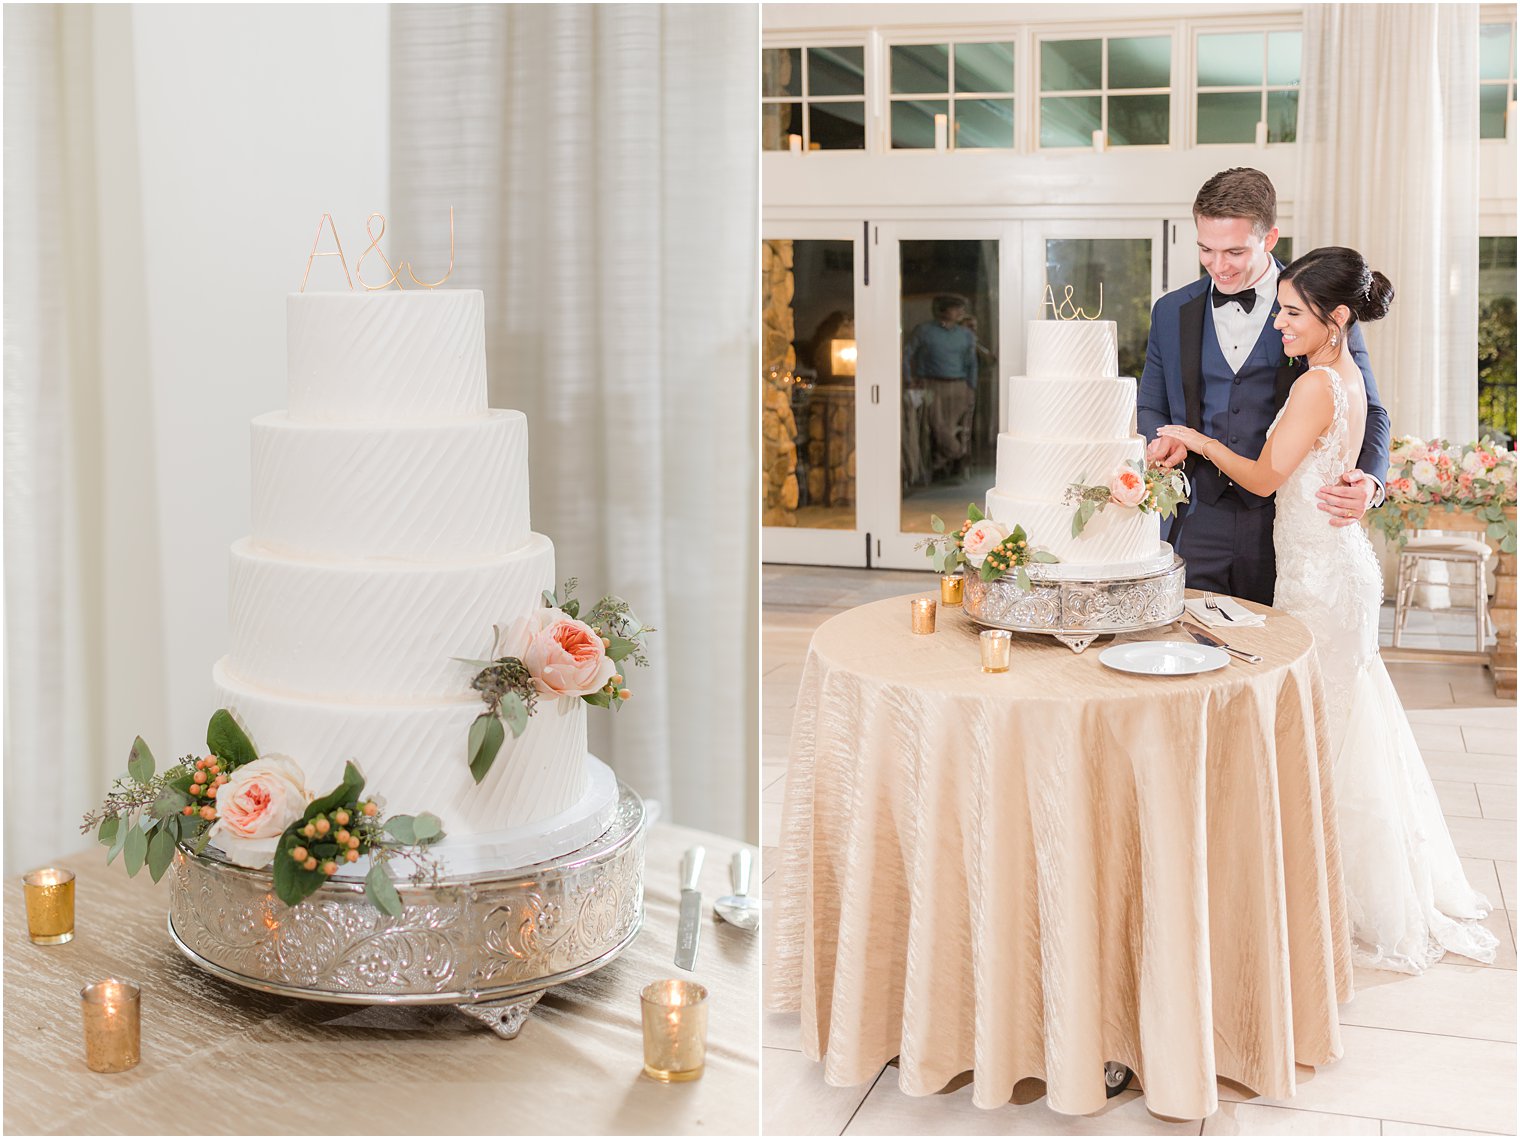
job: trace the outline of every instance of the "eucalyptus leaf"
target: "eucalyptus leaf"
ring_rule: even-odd
[[[1516,534],[1512,532],[1506,535],[1502,540],[1500,548],[1503,553],[1516,553]]]
[[[104,845],[111,846],[115,843],[122,819],[118,816],[110,816],[103,820],[97,832],[97,840]]]
[[[140,735],[134,739],[127,766],[128,773],[138,784],[146,786],[151,780],[155,769],[155,761],[150,749]]]
[[[946,529],[946,523],[936,514],[931,514],[930,521],[933,532],[941,534],[945,533]]]
[[[210,828],[208,827],[197,837],[191,845],[191,849],[194,854],[199,855],[203,852],[209,843],[210,839]]]
[[[1501,521],[1498,521],[1487,524],[1486,531],[1488,537],[1498,540],[1502,540],[1508,528],[1505,522]]]
[[[134,876],[142,867],[147,854],[148,842],[147,836],[140,823],[134,823],[127,834],[123,854],[124,865],[129,875]]]
[[[610,643],[606,651],[609,658],[615,662],[621,662],[633,653],[638,645],[632,640],[618,636],[613,636],[609,638]]]
[[[1023,566],[1017,568],[1016,584],[1018,589],[1022,591],[1029,591],[1032,587],[1031,581]]]
[[[398,815],[390,818],[386,821],[385,829],[397,842],[403,845],[413,845],[419,840],[415,828],[416,821],[413,816],[405,815]]]
[[[505,739],[505,730],[499,717],[487,712],[478,717],[471,727],[469,738],[469,767],[474,780],[478,785],[486,777]],[[502,705],[505,712],[506,700]]]
[[[576,620],[579,616],[580,608],[579,601],[575,599],[570,599],[565,602],[561,609],[571,618]]]
[[[253,761],[258,758],[254,745],[230,712],[225,709],[218,709],[211,717],[207,730],[207,746],[210,753],[225,761],[223,770],[229,770]]]
[[[552,608],[558,608],[558,603],[555,594],[549,590],[543,590],[542,596],[545,606]]]
[[[172,788],[166,788],[157,798],[150,809],[151,816],[156,819],[165,819],[181,816],[184,807],[190,804],[190,796]]]
[[[1043,550],[1032,551],[1029,556],[1031,561],[1046,564],[1058,563],[1060,559],[1051,552]]]
[[[175,837],[167,827],[160,827],[152,836],[147,848],[146,861],[152,879],[155,883],[160,880],[172,861],[176,845]]]
[[[120,825],[115,839],[107,856],[107,863],[110,864],[124,850],[126,842],[133,828],[131,824],[125,819],[119,819]]]
[[[984,520],[985,516],[981,510],[973,503],[968,504],[967,518],[974,523]]]
[[[587,703],[593,706],[605,708],[609,708],[613,706],[613,695],[603,690],[599,690],[593,693],[583,695],[582,699]]]
[[[413,826],[417,842],[424,843],[435,840],[442,835],[442,827],[441,820],[436,816],[427,812],[415,816]]]
[[[504,695],[500,705],[500,717],[511,731],[514,738],[519,737],[526,728],[529,716],[527,705],[517,692],[509,692]]]
[[[403,911],[403,907],[399,894],[386,871],[383,863],[376,862],[370,869],[365,878],[365,887],[366,895],[373,905],[382,912],[391,917],[400,917]]]

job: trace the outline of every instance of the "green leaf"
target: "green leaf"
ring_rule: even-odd
[[[580,610],[579,600],[574,599],[570,599],[561,607],[563,612],[572,619],[578,619]]]
[[[593,693],[583,695],[582,699],[589,704],[596,707],[609,708],[613,707],[613,695],[603,690],[599,690]]]
[[[230,770],[256,760],[258,756],[253,743],[227,709],[219,709],[211,717],[207,731],[207,746],[210,753],[225,761],[224,770]]]
[[[517,692],[509,692],[504,695],[500,705],[500,714],[502,719],[512,732],[514,738],[519,737],[525,729],[530,715],[526,703]]]
[[[110,816],[103,820],[97,832],[97,839],[101,844],[110,846],[115,843],[122,819],[118,816]]]
[[[162,819],[180,817],[184,807],[190,804],[191,800],[188,795],[172,788],[166,788],[155,801],[150,809],[150,816],[156,819]]]
[[[318,889],[326,879],[319,869],[308,871],[294,861],[290,853],[296,846],[303,845],[303,839],[297,831],[304,822],[298,821],[290,826],[282,835],[274,856],[273,873],[276,895],[288,906],[298,905]]]
[[[1032,588],[1032,584],[1024,567],[1019,565],[1016,572],[1016,580],[1017,588],[1023,591],[1028,591]]]
[[[967,519],[973,522],[978,522],[984,520],[985,516],[975,503],[968,504]]]
[[[123,850],[133,827],[124,820],[118,820],[124,825],[120,825],[114,842],[107,856],[107,863],[110,864]]]
[[[414,820],[414,830],[417,841],[423,843],[433,841],[442,836],[442,828],[441,819],[427,811],[416,816]]]
[[[317,816],[357,802],[363,790],[365,781],[363,775],[352,761],[347,761],[343,781],[338,788],[308,805],[302,819],[303,824]]]
[[[208,827],[199,834],[191,845],[192,852],[199,856],[204,851],[210,840],[210,828]]]
[[[946,523],[936,514],[931,513],[930,520],[932,530],[936,533],[942,534],[946,532]]]
[[[1502,553],[1516,553],[1516,533],[1510,532],[1503,538],[1500,548]]]
[[[470,770],[476,784],[482,782],[488,773],[505,739],[505,730],[500,719],[488,712],[478,717],[472,724],[469,735],[469,750],[468,759]],[[503,700],[503,711],[506,712],[506,700]]]
[[[1043,550],[1033,551],[1029,554],[1030,560],[1037,563],[1042,563],[1049,564],[1058,563],[1060,559],[1051,552]]]
[[[416,819],[409,815],[398,815],[390,818],[386,821],[385,829],[397,842],[406,845],[414,845],[418,840],[415,828]]]
[[[148,837],[140,824],[134,823],[127,834],[123,854],[125,868],[130,876],[134,876],[142,867],[147,853]]]
[[[175,836],[168,827],[160,827],[152,836],[147,848],[146,861],[152,879],[155,883],[159,881],[172,861],[176,845]]]
[[[134,740],[127,765],[128,773],[138,784],[146,786],[151,780],[155,769],[155,761],[150,749],[140,735]]]
[[[391,917],[400,917],[403,911],[403,907],[400,897],[382,863],[376,862],[370,869],[365,878],[365,889],[366,895],[373,905],[382,912]]]
[[[554,608],[558,608],[558,603],[554,592],[547,590],[543,590],[541,595],[546,607]]]
[[[1508,528],[1504,521],[1497,521],[1495,522],[1490,522],[1486,528],[1486,532],[1488,537],[1498,540],[1502,540]]]
[[[609,639],[610,643],[606,651],[608,657],[616,663],[624,660],[636,650],[637,646],[635,641],[620,636],[611,636]]]

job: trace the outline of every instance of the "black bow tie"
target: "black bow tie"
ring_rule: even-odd
[[[1249,313],[1253,309],[1257,294],[1254,288],[1235,294],[1224,294],[1215,289],[1211,291],[1213,307],[1218,308],[1230,302],[1238,302],[1245,313]]]

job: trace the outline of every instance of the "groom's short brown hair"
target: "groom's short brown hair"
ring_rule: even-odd
[[[1267,175],[1253,168],[1232,168],[1214,175],[1200,188],[1193,205],[1194,218],[1244,218],[1251,221],[1253,232],[1262,237],[1276,225],[1277,202],[1275,188]]]

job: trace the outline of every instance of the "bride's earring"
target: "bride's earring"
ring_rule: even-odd
[[[1331,348],[1335,348],[1338,346],[1339,338],[1338,333],[1332,333],[1329,343]]]

